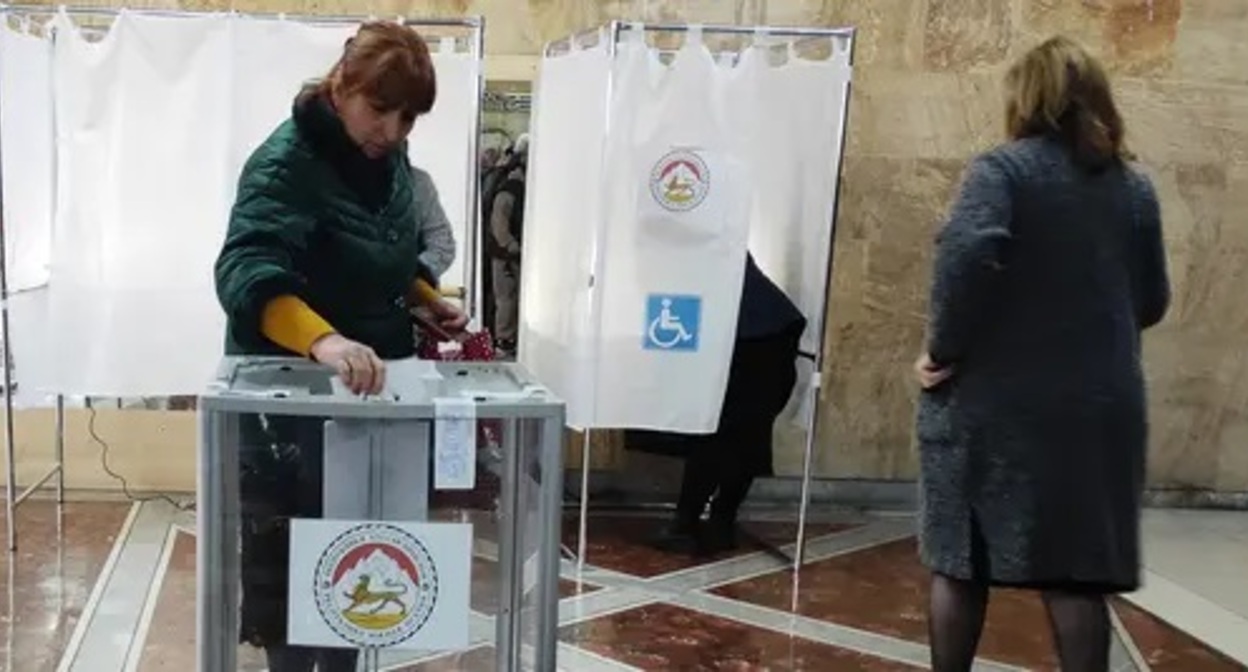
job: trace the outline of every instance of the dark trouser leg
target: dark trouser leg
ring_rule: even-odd
[[[711,520],[731,524],[735,524],[740,507],[747,498],[754,481],[754,477],[751,470],[747,469],[741,464],[731,464],[720,481],[719,488],[715,498],[711,505]]]
[[[681,486],[674,518],[658,535],[654,542],[656,548],[670,553],[693,554],[698,550],[700,518],[717,486],[717,474],[713,460],[713,454],[702,438],[691,438],[689,450],[683,469]]]
[[[1085,594],[1055,591],[1045,591],[1043,595],[1050,622],[1055,636],[1062,670],[1066,672],[1103,672],[1109,669],[1109,654],[1111,642],[1111,628],[1108,609],[1103,596],[1099,594]]]
[[[243,416],[241,420],[240,464],[242,606],[240,635],[243,641],[259,648],[284,643],[289,545],[289,519],[300,510],[298,462],[300,452],[292,436],[266,431],[259,416]]]
[[[270,672],[342,672],[354,672],[357,668],[358,651],[343,649],[320,649],[290,646],[273,646],[266,649],[266,655]]]
[[[289,646],[269,646],[265,651],[270,672],[314,672],[316,661],[315,652],[306,648]]]
[[[514,347],[518,333],[519,267],[518,262],[495,259],[492,263],[492,273],[495,311],[494,318],[494,337],[501,347]]]
[[[341,649],[319,649],[317,655],[318,672],[355,672],[357,668],[357,663],[359,652],[355,650]]]
[[[731,439],[726,439],[716,464],[717,474],[715,479],[717,487],[715,498],[711,503],[711,521],[723,525],[735,525],[740,507],[748,496],[758,470],[756,456],[760,446],[769,441],[774,420],[768,419],[740,426],[730,433]]]
[[[734,446],[722,455],[718,465],[717,488],[714,499],[711,503],[709,520],[703,531],[701,551],[706,554],[716,554],[737,548],[736,526],[739,509],[746,499],[753,482],[755,469],[742,449],[751,450],[746,446]],[[751,440],[743,437],[743,441]]]
[[[719,480],[719,472],[715,457],[715,448],[702,440],[695,440],[683,468],[681,488],[677,503],[677,522],[686,525],[693,525],[701,518],[711,497],[717,489]]]
[[[788,402],[796,383],[796,371],[794,363],[800,331],[793,331],[764,339],[739,342],[735,348],[719,434],[719,449],[715,464],[718,493],[711,505],[711,515],[704,539],[704,551],[713,554],[735,548],[738,511],[746,499],[756,475],[770,472],[772,434],[776,420]]]
[[[309,672],[319,663],[320,672],[354,672],[357,652],[332,649],[312,649],[285,645],[288,596],[289,524],[290,518],[319,518],[322,514],[323,420],[317,418],[269,417],[265,426],[258,416],[245,416],[243,420],[241,453],[242,557],[242,590],[241,638],[244,642],[264,648],[274,672]]]
[[[932,574],[928,620],[932,668],[936,672],[970,672],[982,631],[988,601],[989,589],[986,583],[956,579],[938,574]]]

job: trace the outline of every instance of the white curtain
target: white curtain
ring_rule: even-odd
[[[534,159],[522,295],[521,361],[567,401],[570,424],[580,427],[636,427],[695,432],[714,431],[723,396],[736,321],[748,231],[749,176],[733,136],[730,97],[737,72],[719,67],[700,40],[692,40],[669,67],[660,64],[646,44],[635,38],[621,45],[614,63],[604,63],[603,48],[544,59],[535,110]],[[595,109],[594,101],[603,100],[607,68],[614,68],[609,109]]]
[[[267,19],[239,16],[233,22],[232,97],[230,176],[238,176],[251,153],[282,123],[290,116],[294,99],[306,82],[325,76],[340,57],[346,40],[355,33],[357,25],[308,24],[294,21]]]
[[[718,66],[707,47],[693,34],[669,66],[662,65],[646,44],[636,39],[620,46],[613,99],[609,152],[606,157],[610,188],[604,195],[606,222],[599,234],[603,252],[597,286],[599,302],[595,422],[598,426],[650,428],[695,433],[713,432],[718,424],[735,336],[749,227],[750,174],[737,142],[731,115],[739,72]]]
[[[55,390],[67,393],[128,396],[194,393],[210,378],[221,352],[224,318],[216,303],[213,282],[214,251],[220,246],[228,209],[229,176],[226,159],[229,146],[230,78],[231,43],[228,17],[169,18],[137,15],[122,11],[101,44],[88,44],[63,17],[57,34],[59,182],[59,208],[54,239],[50,313],[51,345],[56,355]]]
[[[593,371],[593,345],[591,280],[599,212],[607,102],[607,85],[611,64],[605,41],[598,46],[543,60],[534,98],[525,219],[528,232],[524,239],[520,318],[519,358],[540,381],[567,402],[567,422],[573,427],[592,427]]]
[[[828,287],[828,263],[832,248],[832,220],[837,197],[837,182],[845,130],[848,87],[852,73],[846,40],[830,36],[829,58],[816,60],[800,57],[791,46],[780,64],[769,64],[766,49],[754,48],[745,51],[737,68],[752,75],[738,80],[743,86],[738,95],[741,127],[751,130],[741,136],[751,165],[768,167],[755,173],[755,201],[751,210],[750,249],[761,269],[791,297],[809,321],[801,343],[802,350],[815,354],[823,345],[818,341],[824,319],[824,302]],[[810,388],[816,374],[808,359],[799,363],[799,382],[787,417],[804,426],[810,419]]]
[[[222,352],[224,320],[215,295],[213,265],[222,241],[240,170],[251,152],[287,117],[301,84],[328,73],[357,25],[313,25],[224,14],[171,18],[122,11],[102,41],[89,43],[63,13],[54,20],[57,32],[52,63],[56,116],[55,228],[50,246],[51,269],[47,301],[34,302],[22,332],[44,336],[35,340],[55,355],[32,367],[22,386],[73,395],[154,396],[197,393],[215,369]],[[439,52],[434,42],[441,91],[434,111],[412,133],[415,161],[433,175],[461,245],[467,234],[470,129],[475,129],[477,57]],[[6,150],[13,132],[6,120],[3,130]]]
[[[431,41],[430,46],[437,77],[437,99],[431,112],[417,121],[409,140],[409,154],[412,164],[429,173],[438,191],[440,201],[454,232],[457,248],[456,260],[441,278],[444,285],[452,287],[468,286],[465,261],[473,228],[469,226],[471,186],[476,177],[465,180],[465,176],[476,175],[476,160],[472,152],[474,136],[477,132],[478,80],[481,75],[481,61],[472,52],[457,52],[451,37],[440,41]]]
[[[763,48],[748,48],[735,66],[729,58],[716,65],[693,29],[669,67],[629,31],[614,64],[614,95],[611,110],[593,110],[583,92],[595,90],[558,77],[576,55],[544,58],[535,112],[534,164],[523,280],[521,360],[568,401],[570,422],[576,426],[648,428],[684,432],[712,431],[718,418],[736,323],[744,253],[748,247],[761,267],[792,298],[810,321],[802,349],[817,352],[823,309],[850,68],[844,44],[827,60],[804,60],[792,52],[777,65]],[[666,295],[701,296],[697,353],[646,350],[643,322],[654,317],[653,301]],[[709,171],[711,187],[700,206],[686,213],[656,209],[652,190],[663,173],[665,149],[681,155],[682,148],[694,148],[693,172]],[[591,291],[588,269],[566,274],[573,282],[553,283],[554,271],[535,259],[559,259],[564,267],[577,266],[587,250],[597,250],[602,259]],[[584,156],[590,141],[569,139],[577,126],[602,132],[595,119],[599,113],[609,119],[609,152],[604,157]],[[598,160],[606,166],[609,191],[599,195],[572,182]],[[804,423],[814,370],[801,362],[799,386],[791,416]],[[557,109],[594,118],[570,123],[557,118]],[[568,232],[589,230],[590,242],[568,244]],[[589,341],[565,355],[564,347]]]
[[[9,292],[20,292],[45,285],[48,281],[53,216],[54,180],[54,151],[51,41],[46,38],[15,31],[4,22],[0,22],[0,127],[5,131],[0,147],[0,168],[3,178],[3,212],[0,218],[4,227],[5,242],[4,259]]]

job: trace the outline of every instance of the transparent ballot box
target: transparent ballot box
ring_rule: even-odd
[[[300,660],[316,659],[321,669],[484,670],[555,670],[564,406],[517,364],[404,361],[388,363],[386,387],[378,397],[351,395],[329,369],[299,358],[227,358],[200,401],[198,556],[198,656],[200,672],[281,668],[311,669]]]

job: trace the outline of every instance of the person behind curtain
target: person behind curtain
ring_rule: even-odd
[[[527,138],[522,136],[517,142],[510,159],[501,172],[503,177],[494,194],[490,210],[489,245],[491,256],[491,273],[494,305],[493,334],[500,350],[511,353],[515,351],[519,324],[519,282],[525,191],[525,177],[527,153]]]
[[[461,330],[468,319],[457,307],[438,296],[434,274],[422,262],[422,230],[441,210],[429,175],[409,168],[405,140],[417,119],[432,108],[436,95],[435,74],[426,44],[411,30],[394,23],[376,22],[362,25],[326,78],[305,88],[296,96],[291,114],[249,158],[241,174],[225,240],[215,266],[217,294],[227,316],[226,351],[229,355],[302,355],[333,368],[353,393],[379,393],[385,384],[384,360],[411,357],[416,349],[408,307],[424,304],[451,330]],[[321,516],[322,419],[245,415],[241,420],[242,588],[241,641],[264,648],[273,672],[356,670],[355,651],[302,649],[285,643],[290,518]]]
[[[1106,671],[1111,633],[1105,595],[1136,590],[1140,583],[1139,525],[1147,440],[1146,399],[1140,352],[1141,331],[1161,321],[1171,300],[1158,201],[1150,180],[1132,165],[1123,144],[1124,127],[1102,67],[1075,42],[1056,36],[1026,53],[1005,76],[1008,142],[970,161],[960,193],[937,240],[926,352],[915,365],[922,390],[916,419],[921,462],[920,559],[932,571],[929,616],[932,663],[937,672],[970,670],[981,633],[990,585],[1041,590],[1064,671]]]
[[[453,229],[442,207],[432,179],[423,169],[412,166],[413,178],[416,184],[428,186],[423,189],[418,189],[414,195],[417,200],[418,221],[420,244],[423,249],[419,258],[423,266],[432,278],[439,279],[455,261],[457,250]]]
[[[654,541],[655,547],[666,552],[699,555],[711,555],[736,548],[737,515],[756,477],[772,474],[772,442],[775,422],[788,403],[797,381],[796,360],[807,320],[786,294],[761,271],[751,255],[747,255],[735,340],[725,396],[716,433],[705,435],[688,435],[660,432],[628,431],[628,447],[641,451],[685,457],[685,461],[675,515]],[[705,522],[701,519],[709,504],[710,512]]]

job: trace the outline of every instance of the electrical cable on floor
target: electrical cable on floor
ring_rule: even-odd
[[[120,483],[124,495],[130,502],[139,503],[162,500],[168,503],[180,511],[195,511],[195,506],[194,502],[179,503],[167,494],[159,493],[144,497],[135,496],[130,490],[127,479],[110,468],[108,461],[109,446],[98,434],[95,427],[95,423],[98,412],[94,405],[88,404],[89,419],[88,424],[88,432],[91,437],[101,448],[100,457],[101,465],[105,473]]]

